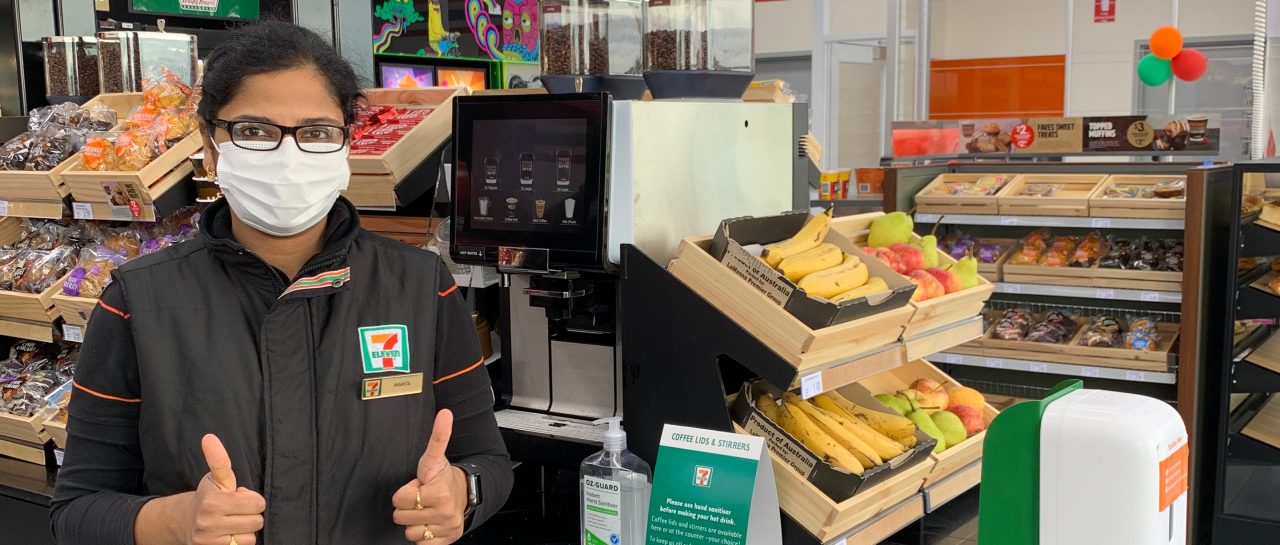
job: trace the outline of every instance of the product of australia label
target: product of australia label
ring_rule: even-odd
[[[622,540],[621,507],[621,489],[620,482],[584,476],[582,484],[583,488],[583,516],[586,545],[625,545]]]

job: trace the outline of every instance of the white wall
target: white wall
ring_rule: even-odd
[[[813,35],[810,31],[812,24],[812,0],[782,0],[774,2],[754,3],[755,46],[756,54],[804,53],[808,54],[812,51]]]
[[[933,59],[966,59],[1064,54],[1066,39],[1066,0],[932,0],[931,49]]]

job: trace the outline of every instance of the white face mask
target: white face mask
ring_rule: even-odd
[[[310,153],[300,150],[293,141],[282,141],[277,149],[270,151],[257,151],[240,148],[230,142],[218,143],[217,182],[232,209],[241,221],[259,231],[276,236],[289,236],[297,234],[315,225],[325,218],[341,192],[348,187],[350,175],[346,149],[330,153]]]

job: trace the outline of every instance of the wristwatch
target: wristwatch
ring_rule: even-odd
[[[466,477],[467,485],[467,505],[464,512],[467,526],[470,525],[471,517],[477,507],[482,503],[481,486],[481,476],[478,468],[471,464],[461,463],[455,465],[463,471]]]

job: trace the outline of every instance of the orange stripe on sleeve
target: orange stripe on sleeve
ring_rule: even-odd
[[[464,369],[432,381],[432,385],[436,385],[465,374],[483,365],[484,361],[483,356],[480,360]]]
[[[139,403],[142,401],[140,398],[136,399],[130,398],[123,398],[101,393],[83,386],[78,383],[73,381],[73,386],[77,389],[99,398],[128,403]]]
[[[459,286],[455,283],[453,286],[437,294],[441,297],[444,297],[457,290]]]
[[[102,308],[119,316],[127,320],[130,318],[130,315],[119,310],[107,304],[100,299],[98,301],[98,305]]]

